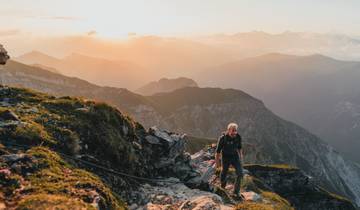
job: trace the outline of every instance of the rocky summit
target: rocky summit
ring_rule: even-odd
[[[142,125],[112,106],[80,98],[66,97],[57,97],[25,89],[0,86],[0,186],[0,208],[5,209],[158,209],[313,209],[355,209],[349,200],[327,192],[316,185],[301,170],[286,166],[245,165],[247,172],[242,187],[243,199],[234,197],[230,194],[232,186],[230,183],[226,189],[219,188],[218,171],[213,168],[214,158],[214,147],[210,146],[191,156],[185,150],[188,136],[153,127],[146,130]],[[231,184],[234,175],[231,170],[230,179]]]

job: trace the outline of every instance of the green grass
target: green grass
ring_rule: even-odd
[[[49,205],[70,197],[75,200],[69,203],[77,203],[81,205],[91,198],[87,197],[89,191],[95,191],[101,196],[100,205],[101,209],[124,209],[126,205],[104,184],[100,178],[89,172],[75,168],[64,161],[55,151],[73,155],[80,154],[88,154],[102,161],[102,164],[111,166],[119,170],[126,169],[128,173],[143,175],[147,172],[145,167],[147,158],[140,158],[133,143],[138,141],[137,133],[145,131],[143,127],[113,107],[103,103],[99,103],[78,98],[67,97],[57,98],[25,89],[17,88],[9,88],[3,96],[9,98],[13,107],[1,108],[0,111],[11,110],[21,118],[21,124],[5,128],[0,128],[0,139],[34,147],[26,153],[37,160],[32,169],[36,172],[24,177],[13,175],[3,179],[5,185],[0,191],[9,196],[16,192],[20,185],[26,183],[23,192],[26,192],[20,206],[24,208],[28,205],[30,210],[32,205],[39,205],[44,202],[44,206]],[[0,151],[3,154],[7,153],[6,148],[1,146]],[[0,167],[8,167],[2,161]],[[82,111],[77,108],[85,108],[89,111]],[[34,204],[36,199],[43,201]],[[25,182],[21,180],[25,177]]]
[[[22,124],[10,129],[0,129],[0,139],[6,139],[19,143],[33,146],[38,145],[48,146],[54,150],[60,151],[69,154],[88,153],[102,160],[119,168],[128,168],[130,173],[136,173],[139,175],[146,175],[144,167],[141,165],[146,165],[147,158],[137,158],[142,155],[137,154],[136,147],[131,143],[139,141],[137,134],[145,131],[140,124],[133,121],[129,116],[125,115],[115,108],[104,103],[99,103],[78,98],[66,97],[57,98],[25,89],[17,88],[10,88],[8,93],[3,96],[10,98],[16,106],[8,108],[21,117]],[[28,111],[32,107],[36,107],[37,112]],[[78,108],[85,108],[89,111],[79,111]],[[131,165],[131,163],[139,163],[135,165]],[[85,144],[87,149],[83,150]]]
[[[8,199],[12,197],[18,201],[18,209],[43,209],[92,209],[96,209],[89,205],[93,199],[91,191],[98,193],[100,197],[99,206],[103,209],[126,209],[126,204],[116,197],[106,185],[102,182],[100,178],[84,170],[78,169],[65,162],[61,157],[54,152],[44,147],[34,147],[25,153],[36,161],[31,166],[34,172],[23,177],[16,175],[9,177],[14,180],[7,181],[9,186],[0,190],[4,192],[8,192]],[[23,189],[16,191],[22,185]],[[18,200],[20,194],[21,199]]]
[[[244,164],[244,168],[258,168],[264,170],[275,170],[279,169],[284,170],[299,170],[299,168],[297,168],[297,167],[286,164],[272,164],[268,165],[256,164]]]
[[[254,177],[248,176],[246,176],[243,181],[242,184],[242,188],[246,190],[247,191],[253,191],[261,195],[262,199],[261,201],[255,202],[251,201],[247,201],[237,204],[235,208],[237,210],[294,210],[288,201],[277,194],[269,191],[266,191],[262,182]]]
[[[21,210],[27,210],[32,209],[43,210],[54,209],[69,210],[78,209],[78,210],[82,209],[95,210],[97,209],[93,206],[80,200],[72,198],[72,197],[64,195],[39,194],[35,194],[37,195],[32,195],[26,196],[20,201],[16,209]]]

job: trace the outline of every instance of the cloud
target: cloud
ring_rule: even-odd
[[[8,30],[0,30],[0,35],[1,37],[8,36],[12,36],[17,35],[21,33],[21,31],[17,29],[12,29]]]
[[[78,17],[68,16],[47,16],[43,17],[39,17],[42,19],[55,20],[59,20],[74,21],[80,20],[83,18]]]
[[[129,32],[128,35],[129,37],[136,36],[138,35],[134,32]]]
[[[97,31],[96,30],[92,30],[86,33],[88,36],[93,36],[97,34]]]

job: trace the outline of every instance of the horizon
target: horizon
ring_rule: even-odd
[[[172,1],[156,0],[152,1],[136,0],[127,0],[117,1],[113,0],[88,2],[83,0],[73,1],[66,0],[59,2],[41,0],[33,2],[22,0],[16,0],[9,2],[3,3],[0,12],[0,23],[2,27],[3,34],[14,35],[29,34],[37,36],[42,35],[79,35],[83,34],[94,35],[104,38],[119,38],[135,34],[142,35],[175,36],[194,36],[209,34],[225,33],[230,34],[247,31],[264,31],[277,34],[286,31],[300,31],[316,33],[336,33],[347,34],[351,36],[360,36],[360,30],[356,27],[360,21],[360,16],[356,9],[360,2],[355,0],[345,2],[339,0],[314,2],[309,0],[298,2],[282,0],[278,1],[252,1],[244,0],[240,1],[230,0],[225,3],[212,0],[206,2],[182,1],[176,0]]]
[[[7,49],[12,58],[15,58],[34,51],[39,52],[57,58],[62,58],[70,55],[74,53],[88,56],[114,60],[113,57],[95,55],[90,53],[84,53],[84,47],[87,43],[96,49],[97,45],[104,45],[101,47],[112,46],[123,46],[130,45],[136,42],[141,42],[144,44],[153,42],[154,40],[169,41],[183,41],[196,44],[221,46],[221,42],[217,43],[217,38],[226,39],[231,42],[231,39],[240,36],[243,38],[248,36],[248,44],[256,44],[255,40],[259,39],[276,38],[282,36],[299,36],[299,38],[304,39],[311,37],[334,39],[342,40],[349,40],[345,42],[356,42],[356,48],[359,42],[360,47],[360,39],[356,36],[351,36],[346,34],[334,33],[319,33],[295,31],[291,31],[287,30],[279,33],[273,33],[255,30],[251,31],[231,33],[220,33],[186,37],[178,36],[143,35],[132,34],[122,38],[104,38],[94,35],[80,34],[74,35],[54,36],[56,35],[44,36],[29,35],[26,39],[22,39],[22,35],[16,34],[10,34],[2,35],[0,29],[0,38],[2,38],[2,43]],[[300,53],[296,52],[284,52],[280,50],[273,50],[266,53],[261,53],[257,55],[262,55],[272,53],[276,53],[290,55],[306,56],[310,55],[319,54],[339,60],[360,60],[360,55],[354,54],[352,59],[347,57],[352,54],[345,51],[343,57],[339,56],[339,57],[319,51],[315,50]],[[250,58],[255,56],[246,56]],[[354,45],[353,43],[349,43],[350,45]],[[71,49],[73,45],[74,50]]]
[[[59,2],[41,0],[33,2],[22,0],[15,0],[10,2],[3,2],[0,11],[0,39],[13,57],[35,50],[57,57],[62,57],[73,52],[80,53],[88,45],[92,45],[94,50],[98,50],[100,45],[111,47],[115,45],[124,45],[137,39],[146,38],[149,43],[151,37],[167,39],[181,39],[222,48],[227,45],[219,46],[220,41],[215,39],[221,36],[227,37],[229,40],[237,35],[246,34],[252,37],[246,41],[250,49],[257,44],[259,36],[269,36],[273,37],[300,34],[304,38],[313,36],[319,38],[324,37],[324,43],[332,44],[331,36],[344,42],[334,49],[323,51],[324,45],[311,50],[296,50],[288,53],[302,55],[318,53],[331,57],[360,60],[360,53],[356,45],[353,53],[354,42],[360,43],[360,31],[357,26],[360,21],[360,16],[356,9],[360,2],[353,0],[345,2],[338,0],[326,1],[322,0],[314,2],[309,0],[298,2],[287,0],[267,1],[231,0],[224,2],[210,0],[205,2],[185,0],[166,1],[162,0],[147,1],[143,0],[129,0],[86,1],[82,0],[74,1],[66,0]],[[83,45],[71,47],[79,43]],[[268,48],[265,44],[262,48]],[[279,50],[274,52],[284,52]]]

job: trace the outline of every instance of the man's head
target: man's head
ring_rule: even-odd
[[[238,125],[235,123],[229,123],[227,127],[227,134],[232,137],[235,137],[237,134]]]
[[[6,51],[0,43],[0,65],[5,65],[8,59],[10,58]]]

